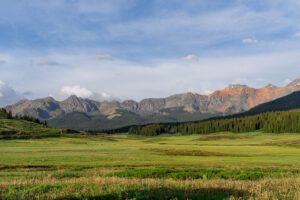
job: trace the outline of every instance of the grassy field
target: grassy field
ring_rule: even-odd
[[[111,135],[60,137],[33,139],[0,140],[0,199],[300,199],[300,134],[263,134],[258,132],[242,134],[222,133],[218,134],[185,136],[165,135],[154,137],[133,136],[125,134],[117,135]]]

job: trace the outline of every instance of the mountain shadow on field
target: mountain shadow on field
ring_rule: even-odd
[[[139,190],[132,190],[124,191],[119,193],[115,193],[103,195],[93,196],[83,196],[82,198],[72,197],[66,197],[58,198],[55,200],[61,200],[65,199],[74,200],[84,199],[89,200],[124,200],[128,199],[145,200],[168,200],[172,199],[181,200],[191,199],[196,200],[221,200],[230,199],[230,197],[240,198],[243,199],[250,196],[247,191],[237,190],[222,188],[214,188],[192,189],[180,189],[161,187],[163,188],[158,188]]]

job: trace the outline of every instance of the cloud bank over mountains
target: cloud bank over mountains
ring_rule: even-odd
[[[84,98],[89,98],[98,100],[125,99],[133,99],[138,100],[150,97],[164,97],[169,95],[191,91],[203,94],[226,87],[229,83],[235,83],[246,84],[253,87],[263,87],[269,83],[273,83],[280,86],[285,84],[287,79],[293,80],[300,77],[299,56],[299,52],[287,52],[264,54],[248,56],[218,57],[203,57],[197,56],[197,59],[188,59],[184,58],[164,60],[160,60],[147,64],[140,64],[119,59],[109,60],[98,60],[91,54],[81,54],[75,55],[61,53],[49,56],[53,60],[64,65],[42,65],[44,66],[31,65],[26,58],[14,61],[14,66],[7,68],[6,67],[4,81],[10,84],[20,83],[16,90],[21,92],[28,91],[34,91],[32,98],[44,97],[51,95],[57,99],[62,100],[68,96],[73,94]],[[22,74],[15,74],[14,71],[23,70]]]
[[[1,88],[2,104],[22,98],[37,98],[51,95],[60,100],[71,94],[96,99],[133,99],[138,100],[149,97],[163,97],[173,94],[191,91],[204,94],[222,88],[231,83],[247,84],[253,87],[262,87],[270,82],[282,86],[287,79],[293,80],[300,77],[300,47],[299,0],[290,0],[242,1],[238,0],[184,1],[179,0],[169,1],[146,1],[133,0],[91,1],[75,0],[71,2],[66,0],[40,1],[4,0],[0,9],[1,46],[0,51],[0,78],[3,82]],[[27,91],[32,91],[30,95],[23,95]],[[8,91],[7,87],[17,92]]]
[[[101,101],[106,101],[119,100],[115,97],[113,97],[108,94],[104,92],[100,93],[93,92],[85,88],[79,86],[79,85],[76,85],[72,86],[65,86],[61,89],[60,93],[60,97],[61,99],[65,99],[69,97],[70,96],[74,95],[78,97],[91,99]]]

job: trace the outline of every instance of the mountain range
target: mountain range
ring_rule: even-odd
[[[23,100],[13,105],[5,107],[15,115],[27,115],[47,121],[50,125],[62,128],[69,128],[79,130],[93,130],[97,131],[121,127],[130,125],[160,122],[177,122],[201,120],[212,117],[233,114],[247,111],[256,106],[279,98],[300,90],[300,78],[283,87],[280,87],[270,84],[262,88],[253,88],[246,85],[232,84],[222,90],[218,90],[208,95],[204,95],[193,93],[176,94],[165,98],[149,98],[138,102],[131,100],[126,100],[122,102],[114,101],[106,101],[100,102],[88,99],[84,99],[73,95],[63,101],[57,101],[51,97],[33,100]]]

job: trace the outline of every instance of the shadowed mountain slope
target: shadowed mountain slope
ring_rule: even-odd
[[[300,91],[297,91],[293,93],[275,100],[265,103],[264,103],[253,108],[248,111],[243,113],[245,115],[259,114],[259,113],[275,111],[285,111],[295,109],[299,109],[300,107]]]

